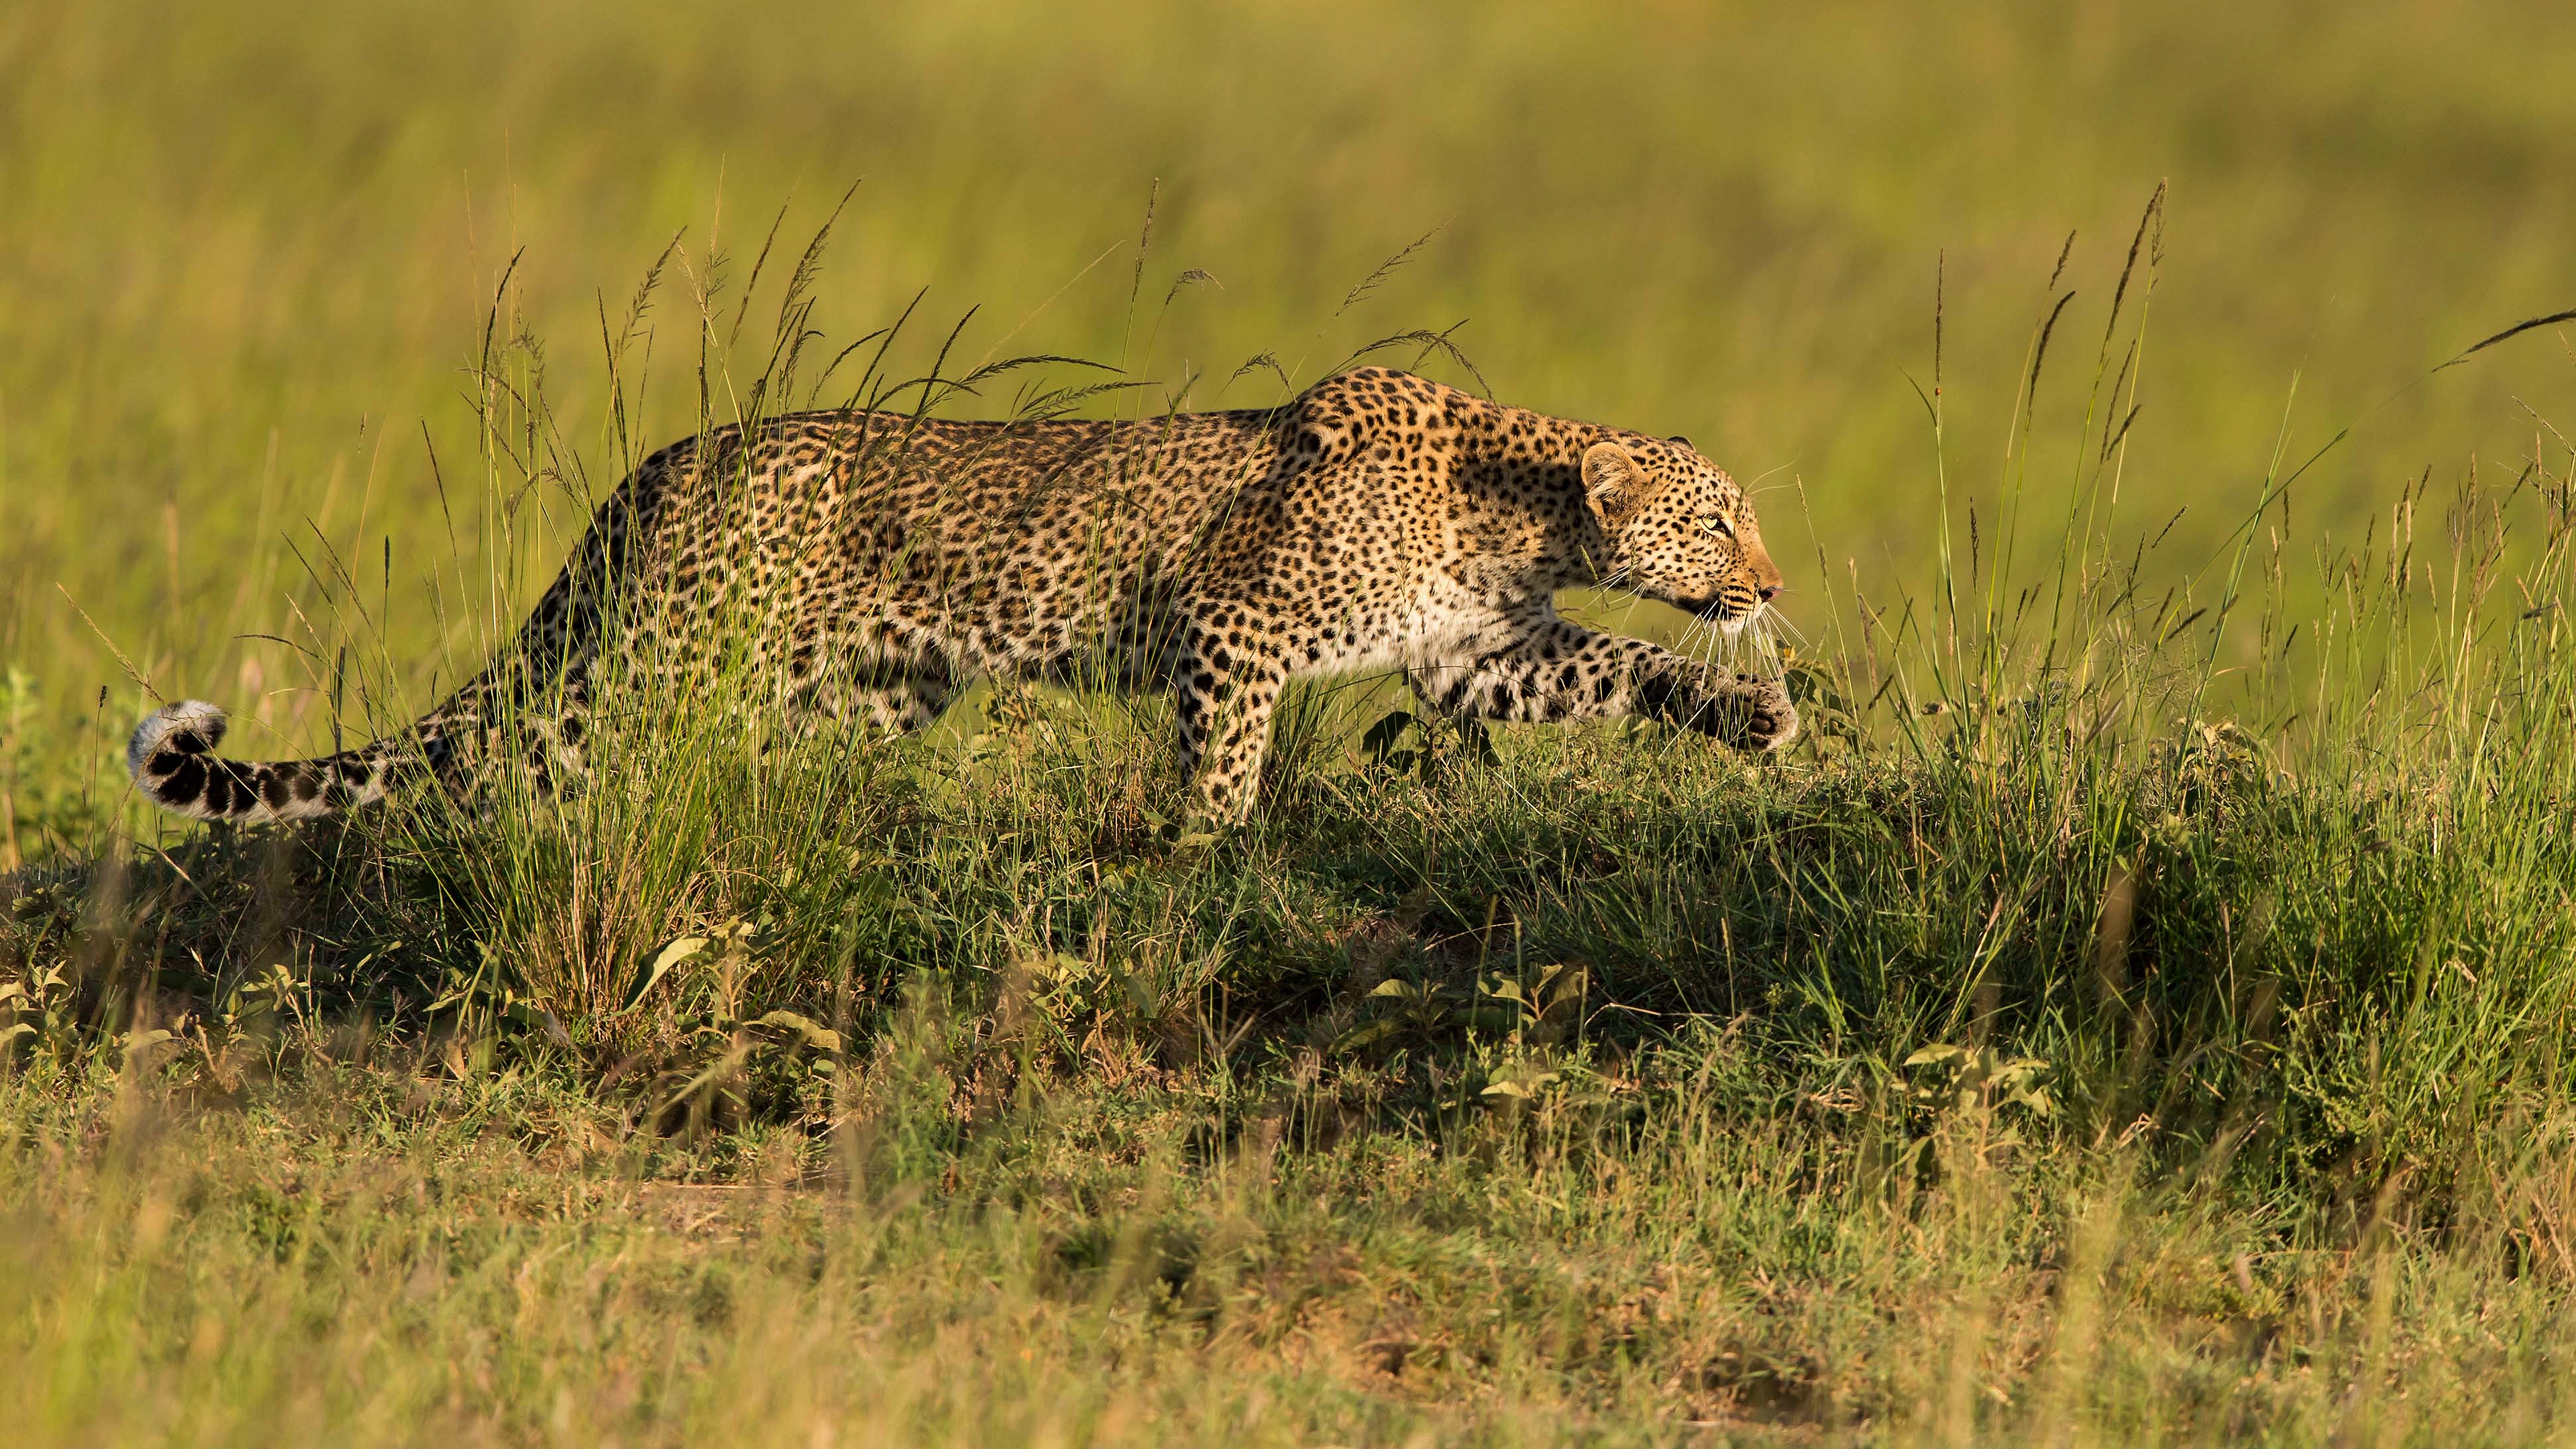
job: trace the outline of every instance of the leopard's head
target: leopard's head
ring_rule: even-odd
[[[1610,556],[1601,561],[1601,579],[1675,605],[1735,632],[1760,613],[1781,590],[1783,577],[1763,546],[1752,506],[1734,480],[1679,438],[1659,442],[1628,436],[1597,442],[1584,453],[1581,471],[1587,502],[1601,526]]]

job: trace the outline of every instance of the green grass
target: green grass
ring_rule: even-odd
[[[0,21],[0,562],[0,1371],[23,1442],[852,1443],[2553,1442],[2567,1437],[2576,1239],[2575,667],[2564,341],[2545,328],[2432,374],[2471,340],[2574,300],[2567,88],[2518,82],[2570,51],[2556,8],[2105,6],[1851,13],[979,11],[731,21],[570,9],[25,13]],[[1031,350],[1097,357],[1156,384],[1099,409],[1262,402],[1352,351],[1400,329],[1449,326],[1504,400],[1690,435],[1750,479],[1792,584],[1807,739],[1765,762],[1642,726],[1425,732],[1384,680],[1318,686],[1292,702],[1253,826],[1181,843],[1160,703],[980,689],[922,741],[762,740],[726,694],[641,697],[647,727],[603,734],[617,787],[460,813],[430,799],[323,830],[182,831],[131,806],[116,755],[147,687],[236,705],[245,753],[300,750],[404,716],[482,660],[635,450],[776,398],[774,336],[814,325],[800,377],[929,287],[876,377],[943,369]],[[782,294],[796,250],[860,172],[807,312]],[[1659,610],[1583,599],[1621,627],[1669,633]]]
[[[1431,781],[1342,765],[1302,781],[1313,820],[1176,855],[1101,840],[1130,786],[1114,766],[1061,772],[1037,726],[961,777],[917,763],[925,794],[835,816],[866,863],[815,886],[763,869],[718,894],[781,822],[748,791],[684,898],[692,931],[748,917],[759,930],[678,961],[623,1029],[531,935],[493,940],[488,915],[569,898],[562,888],[440,908],[439,868],[368,837],[203,839],[101,891],[22,901],[14,945],[89,982],[38,987],[6,1096],[12,1227],[1,1352],[38,1442],[398,1440],[1074,1442],[1680,1442],[1699,1431],[1879,1440],[2541,1439],[2564,1423],[2571,1128],[2561,1087],[2567,916],[2502,874],[2519,852],[2565,879],[2564,833],[2528,839],[2541,773],[2425,758],[2449,809],[2281,775],[2221,740],[2195,761],[2083,757],[2018,729],[1975,751],[1747,769],[1685,740],[1536,736]],[[511,993],[420,1015],[419,946],[373,954],[423,924],[479,928]],[[284,975],[200,983],[187,964],[265,909]],[[503,822],[493,851],[565,826]]]

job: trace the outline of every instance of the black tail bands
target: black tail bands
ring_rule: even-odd
[[[242,822],[310,818],[335,814],[383,798],[407,753],[404,744],[383,741],[324,757],[276,762],[247,762],[217,758],[212,752],[227,731],[228,717],[218,705],[192,699],[165,706],[140,723],[128,743],[128,766],[137,788],[166,809],[196,819]]]

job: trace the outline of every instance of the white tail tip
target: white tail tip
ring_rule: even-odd
[[[222,739],[228,727],[228,714],[220,707],[207,701],[185,700],[164,706],[142,721],[130,737],[127,753],[129,772],[139,777],[146,762],[180,735],[193,735],[199,744],[187,753],[209,753]]]

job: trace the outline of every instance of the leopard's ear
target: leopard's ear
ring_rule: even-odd
[[[1605,441],[1594,444],[1583,455],[1581,470],[1587,502],[1606,521],[1615,521],[1636,508],[1643,500],[1649,488],[1649,478],[1635,458],[1617,442]]]

